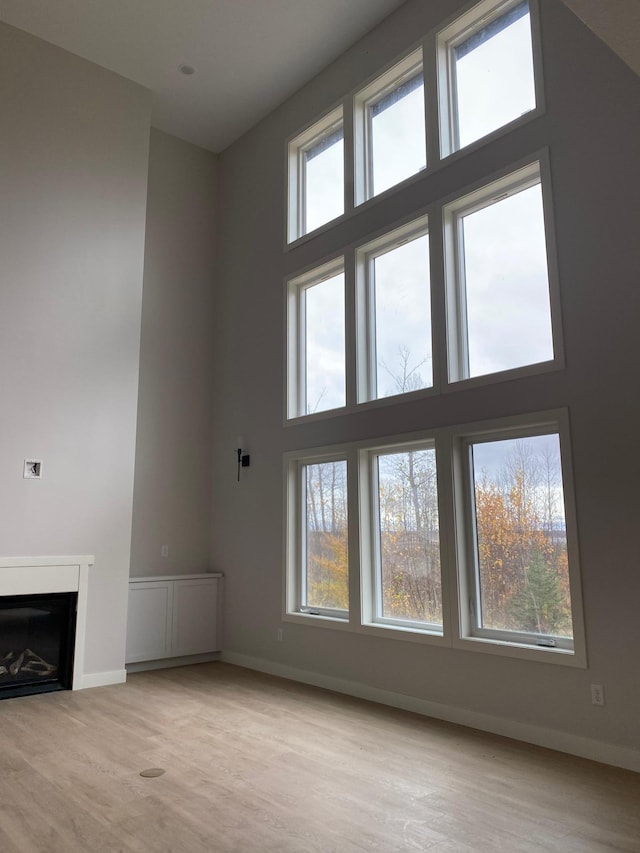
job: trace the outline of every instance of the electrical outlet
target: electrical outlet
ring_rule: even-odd
[[[40,479],[42,476],[42,460],[30,459],[24,459],[23,478],[28,479]]]
[[[591,696],[592,704],[600,706],[604,706],[605,704],[604,689],[602,684],[591,684]]]
[[[277,640],[280,642],[284,641],[283,640],[283,636],[284,632],[282,627],[281,627],[277,629]]]
[[[169,549],[168,550],[168,545],[162,545],[161,548],[161,557],[165,558],[168,557]]]

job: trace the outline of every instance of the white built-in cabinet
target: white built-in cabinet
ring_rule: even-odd
[[[217,573],[131,578],[129,584],[129,597],[126,654],[126,664],[216,652],[221,650],[221,613],[223,576]]]

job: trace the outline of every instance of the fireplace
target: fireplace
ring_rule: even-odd
[[[88,570],[94,561],[94,557],[23,557],[19,558],[0,558],[0,699],[63,689],[79,689],[83,687]]]
[[[0,598],[0,699],[31,694],[71,688],[75,632],[77,592],[64,593],[6,596]]]

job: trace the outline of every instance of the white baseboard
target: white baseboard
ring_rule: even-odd
[[[125,669],[119,670],[85,674],[82,676],[80,689],[84,689],[96,687],[105,686],[123,683],[126,681],[127,674]]]
[[[222,652],[221,661],[326,689],[468,727],[633,771],[640,772],[640,750],[623,747],[564,732],[502,718],[377,688],[358,682],[354,682],[234,652]]]
[[[157,660],[127,663],[126,668],[127,673],[132,673],[162,669],[215,661],[220,659],[221,652],[214,652],[187,656],[168,658]]]

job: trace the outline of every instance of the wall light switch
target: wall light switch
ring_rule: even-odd
[[[40,479],[42,475],[42,460],[30,459],[25,459],[24,461],[23,478],[28,479]]]
[[[162,545],[161,548],[161,557],[168,557],[168,545]]]

